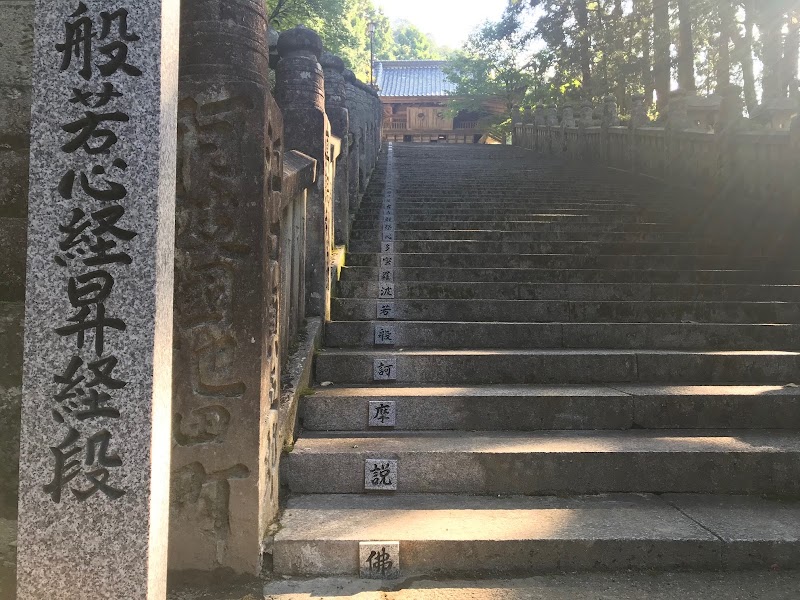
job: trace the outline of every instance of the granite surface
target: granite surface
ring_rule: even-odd
[[[152,600],[165,598],[170,434],[172,299],[178,23],[177,3],[139,2],[109,14],[102,0],[39,0],[35,8],[34,82],[30,182],[18,545],[18,595],[21,600],[44,598]]]

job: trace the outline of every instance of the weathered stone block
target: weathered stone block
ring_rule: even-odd
[[[19,218],[0,218],[0,302],[24,301],[26,230],[26,220]]]
[[[170,437],[172,298],[178,23],[177,4],[151,0],[139,2],[109,14],[104,0],[55,0],[37,2],[30,182],[24,369],[20,463],[17,595],[21,599],[67,597],[77,600],[161,600],[165,599]],[[3,24],[20,25],[3,14]]]
[[[18,86],[31,84],[31,62],[33,51],[34,2],[30,0],[12,0],[2,2],[2,18],[0,18],[0,69],[0,85]],[[4,110],[0,104],[0,114]]]
[[[273,257],[279,245],[270,228],[280,208],[279,193],[283,186],[283,143],[281,123],[268,89],[267,23],[264,4],[258,0],[213,0],[201,4],[183,3],[181,13],[181,61],[178,154],[175,320],[173,462],[170,535],[170,570],[229,569],[237,573],[256,575],[261,570],[261,543],[274,509],[275,417],[280,398],[279,330],[280,267]]]
[[[19,456],[19,439],[22,369],[24,305],[19,303],[0,302],[0,518],[11,518],[16,515]]]
[[[28,181],[29,159],[27,149],[25,152],[7,151],[0,150],[0,218],[7,217],[25,218],[27,211]]]

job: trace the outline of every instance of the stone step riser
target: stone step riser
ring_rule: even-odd
[[[534,384],[661,383],[678,384],[713,383],[717,384],[740,383],[788,383],[796,380],[800,367],[800,356],[794,353],[732,354],[699,352],[682,354],[630,351],[611,353],[590,350],[538,353],[493,352],[475,353],[421,352],[410,354],[386,349],[367,352],[330,350],[317,355],[315,366],[316,381],[340,384],[375,384],[375,364],[379,361],[395,360],[393,383],[408,385],[435,384],[451,385],[518,384]]]
[[[702,284],[753,285],[765,284],[780,285],[800,285],[800,271],[716,270],[574,269],[450,268],[428,267],[395,267],[395,277],[397,281],[451,283],[473,282],[536,283],[583,284],[587,283],[606,284],[620,283],[669,284]],[[361,267],[348,266],[342,269],[342,281],[377,281],[379,273],[377,266]]]
[[[658,269],[679,270],[696,269],[709,270],[720,269],[753,270],[776,268],[786,270],[799,267],[797,257],[778,259],[767,257],[732,257],[721,255],[684,256],[678,255],[613,255],[529,254],[421,254],[400,254],[396,256],[395,268],[436,266],[455,268],[537,268],[560,269]],[[378,254],[362,254],[350,253],[346,263],[352,266],[377,266],[380,258]]]
[[[436,300],[414,300],[394,299],[394,320],[426,321],[584,323],[677,323],[688,322],[701,323],[766,324],[774,323],[787,324],[800,323],[800,303],[689,302],[624,302],[568,301]],[[377,319],[377,300],[335,298],[332,302],[332,319],[336,321],[368,321]]]
[[[434,241],[395,241],[395,254],[415,254],[419,253],[444,254],[480,255],[487,254],[546,254],[597,255],[626,254],[635,255],[706,255],[721,254],[722,250],[719,246],[689,242],[600,242],[593,241],[517,242]],[[376,241],[352,242],[348,248],[350,252],[358,254],[379,253],[381,245],[376,236]]]
[[[696,324],[631,324],[617,323],[595,324],[555,323],[509,323],[398,322],[391,324],[394,348],[443,349],[554,349],[558,348],[706,350],[710,348],[722,350],[800,350],[800,325],[762,325]],[[326,325],[325,343],[328,348],[371,349],[375,346],[375,328],[387,325],[383,322],[355,321],[351,322],[331,322]]]
[[[596,242],[610,242],[689,243],[696,242],[697,238],[686,234],[680,233],[596,232],[585,234],[570,232],[543,232],[535,233],[480,230],[467,231],[403,230],[395,229],[395,242],[416,242],[432,240],[443,241],[448,240],[478,242],[527,242],[531,243],[552,242],[581,242],[589,240]],[[380,237],[378,229],[359,229],[351,232],[351,247],[356,243],[367,242],[376,243]]]
[[[406,282],[400,280],[393,285],[396,298],[415,299],[486,299],[509,300],[628,301],[751,301],[800,302],[800,286],[714,285],[640,284],[535,284],[455,282],[451,283]],[[373,282],[361,281],[348,281],[339,283],[335,294],[340,298],[378,298],[380,285],[377,280]]]
[[[535,452],[504,452],[502,446],[494,452],[403,451],[367,452],[358,447],[347,453],[289,453],[282,462],[284,480],[293,494],[352,494],[364,492],[364,465],[367,458],[398,460],[398,493],[560,495],[612,493],[683,493],[758,494],[792,496],[800,495],[800,452],[744,452],[740,453],[681,450],[679,443],[672,451],[582,452],[557,451]]]
[[[436,222],[420,221],[412,223],[399,223],[395,226],[397,231],[411,230],[416,231],[438,231],[443,230],[462,231],[469,231],[477,229],[486,229],[496,231],[525,232],[550,231],[636,231],[675,231],[675,224],[663,222],[623,223],[586,223],[566,222],[538,219],[502,222],[494,221],[448,221]],[[354,229],[368,229],[375,230],[376,222],[364,223],[353,221]]]
[[[800,429],[800,412],[796,410],[799,396],[743,396],[739,395],[647,396],[632,397],[628,395],[568,396],[447,396],[409,397],[392,395],[392,388],[376,390],[376,395],[355,397],[325,396],[324,388],[303,399],[300,415],[302,426],[306,431],[331,432],[362,431],[437,431],[442,430],[477,431],[605,430],[656,429]],[[395,402],[396,425],[393,429],[369,427],[370,401]]]
[[[495,578],[499,575],[525,577],[538,573],[570,571],[592,571],[638,569],[683,569],[718,570],[723,562],[721,544],[691,540],[655,541],[578,540],[574,541],[528,540],[496,541],[474,540],[448,541],[413,541],[400,542],[401,557],[407,557],[404,567],[409,573],[471,578],[478,576]],[[343,540],[328,540],[312,541],[282,541],[276,548],[275,574],[300,577],[329,576],[356,576],[358,572],[358,542]],[[318,562],[311,562],[302,557],[311,551]],[[768,556],[763,559],[764,568],[775,563]],[[752,554],[753,550],[742,544],[744,553]],[[728,568],[735,569],[740,565],[735,562]],[[586,545],[591,545],[592,551],[586,551]],[[470,557],[453,559],[448,557]]]

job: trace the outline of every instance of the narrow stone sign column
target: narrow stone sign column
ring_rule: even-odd
[[[165,598],[169,482],[175,157],[177,80],[178,1],[39,0],[36,4],[28,246],[28,255],[18,548],[18,599],[27,600],[43,598],[153,600]]]

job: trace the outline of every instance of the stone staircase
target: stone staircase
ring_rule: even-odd
[[[800,415],[797,382],[800,359],[800,271],[794,258],[769,256],[769,246],[708,237],[714,218],[702,203],[613,173],[565,166],[512,147],[397,145],[386,150],[354,224],[348,256],[316,366],[317,388],[301,404],[302,433],[281,467],[290,496],[273,547],[275,573],[293,575],[357,574],[361,565],[359,542],[399,541],[401,572],[481,575],[579,569],[676,568],[727,569],[798,566],[800,558],[800,480]]]

